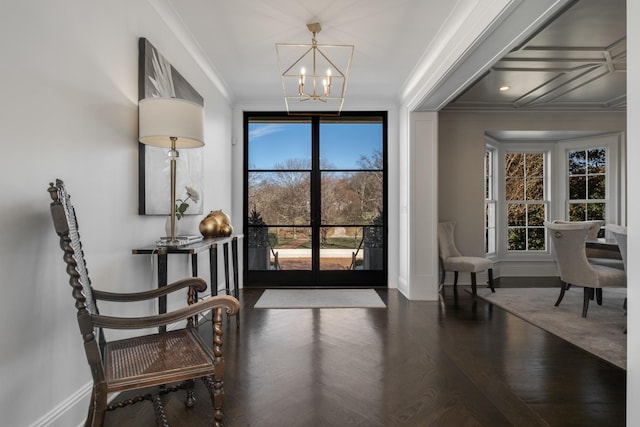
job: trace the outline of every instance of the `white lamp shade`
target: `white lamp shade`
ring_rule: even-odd
[[[139,101],[139,141],[145,144],[161,147],[171,148],[171,137],[176,138],[176,148],[192,148],[204,146],[204,112],[203,107],[190,101],[176,98],[146,98]]]

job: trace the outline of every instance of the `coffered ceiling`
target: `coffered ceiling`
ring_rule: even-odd
[[[448,105],[446,109],[543,110],[571,109],[576,110],[624,110],[626,106],[626,9],[625,0],[580,0],[571,2],[543,26],[491,67],[486,73],[467,88]]]

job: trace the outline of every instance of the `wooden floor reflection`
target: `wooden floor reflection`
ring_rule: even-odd
[[[388,309],[335,309],[261,310],[252,308],[263,290],[246,288],[241,294],[241,328],[237,330],[233,319],[225,326],[226,390],[225,425],[229,427],[254,426],[341,426],[387,427],[392,426],[625,426],[626,372],[528,323],[461,290],[455,296],[449,288],[439,302],[411,302],[395,290],[379,290],[381,297],[388,304]],[[198,401],[193,409],[184,408],[182,395],[175,393],[165,399],[170,426],[212,426],[211,406],[203,385],[196,386]],[[143,403],[107,414],[107,426],[137,427],[154,425],[152,405]]]

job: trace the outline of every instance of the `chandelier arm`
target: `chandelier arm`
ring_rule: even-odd
[[[338,68],[332,60],[328,58],[320,48],[315,49],[320,53],[320,54],[342,77],[345,78],[345,73],[339,68]],[[350,61],[349,59],[349,63],[350,65]],[[336,77],[338,76],[333,76]]]
[[[313,49],[313,47],[309,47],[297,60],[282,73],[282,76],[287,76],[287,73],[292,69],[298,64],[299,64],[302,59]]]

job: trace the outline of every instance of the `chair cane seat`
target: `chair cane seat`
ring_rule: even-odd
[[[183,329],[160,334],[137,337],[108,343],[105,348],[105,373],[110,392],[134,388],[142,388],[185,379],[210,375],[214,374],[214,357],[212,353],[197,333],[191,329]]]

